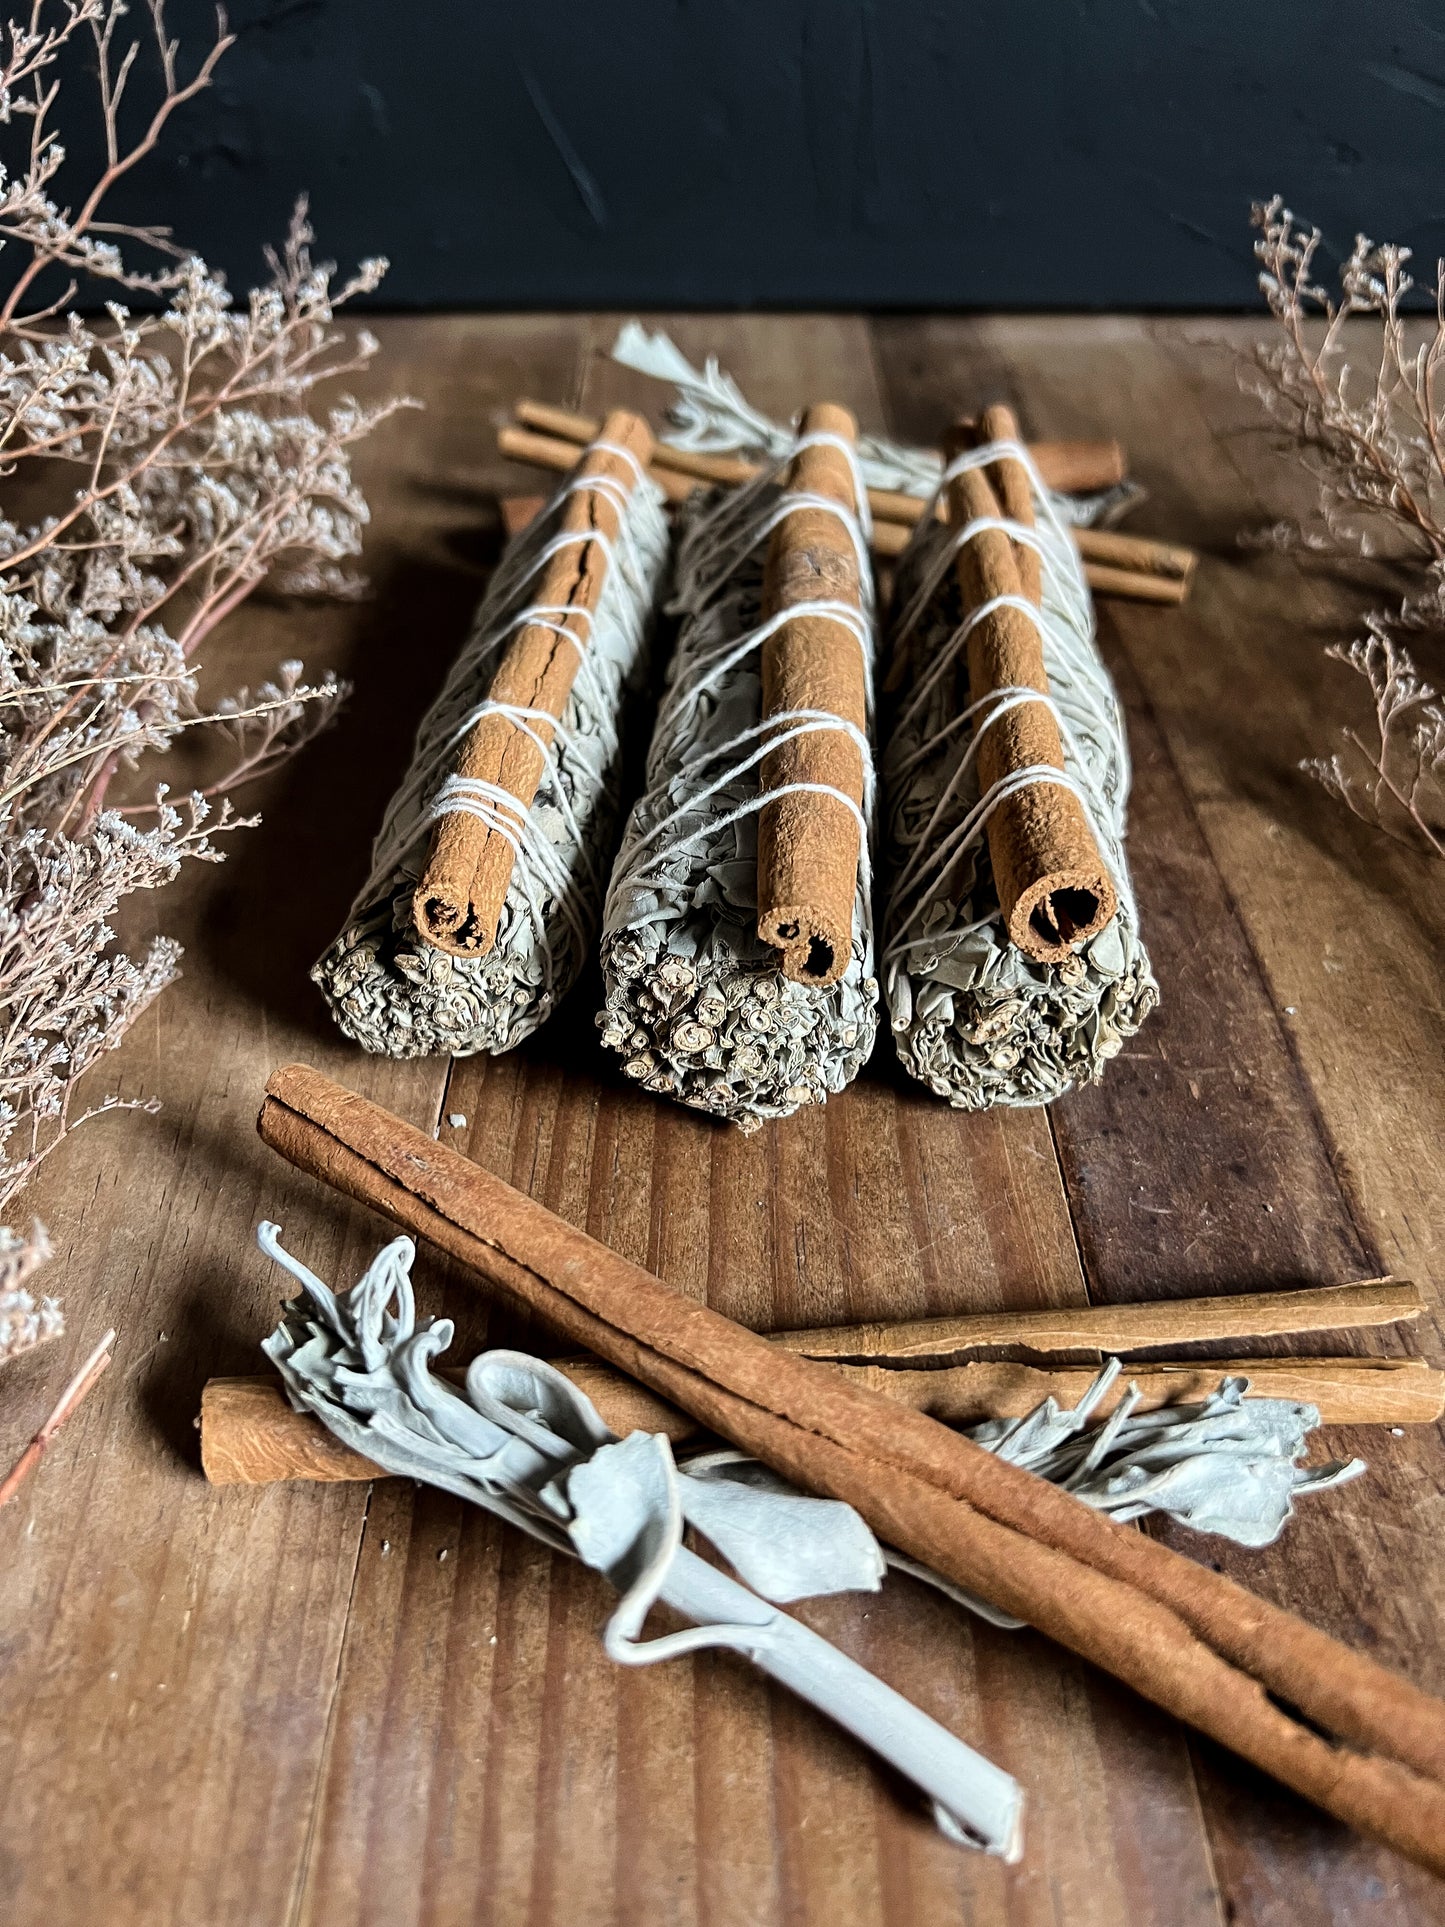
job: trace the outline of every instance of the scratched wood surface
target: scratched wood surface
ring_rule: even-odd
[[[121,1329],[116,1368],[0,1524],[0,1913],[14,1924],[487,1923],[508,1927],[1145,1923],[1168,1927],[1445,1921],[1445,1889],[1309,1811],[1042,1640],[981,1627],[908,1580],[803,1615],[1021,1777],[1030,1792],[1028,1853],[1015,1870],[953,1850],[853,1745],[725,1656],[630,1673],[601,1656],[602,1583],[443,1495],[384,1486],[211,1491],[199,1477],[193,1421],[205,1377],[251,1369],[281,1289],[252,1244],[262,1214],[322,1273],[349,1283],[382,1231],[276,1162],[251,1132],[262,1081],[275,1063],[302,1056],[428,1127],[677,1286],[758,1327],[1339,1280],[1389,1266],[1445,1293],[1441,874],[1348,819],[1297,773],[1356,695],[1318,654],[1366,606],[1359,589],[1236,549],[1236,534],[1302,501],[1300,478],[1268,456],[1234,380],[1245,324],[1048,319],[663,318],[694,359],[714,351],[759,405],[781,415],[824,396],[903,436],[931,440],[950,413],[1007,397],[1037,435],[1119,434],[1151,496],[1136,525],[1205,550],[1196,595],[1180,613],[1104,606],[1100,636],[1125,698],[1137,768],[1130,844],[1165,1006],[1100,1087],[1041,1112],[961,1118],[925,1099],[880,1053],[853,1091],[747,1140],[625,1086],[594,1043],[595,980],[514,1057],[398,1066],[363,1057],[331,1031],[305,972],[344,914],[374,825],[499,544],[495,419],[522,392],[587,408],[648,399],[647,386],[600,359],[616,318],[432,318],[383,322],[386,380],[425,399],[365,456],[375,599],[353,610],[247,609],[215,643],[211,682],[245,681],[287,654],[342,668],[358,685],[344,721],[257,797],[266,819],[228,861],[142,908],[187,943],[186,973],[116,1060],[121,1087],[160,1095],[162,1115],[103,1121],[59,1156],[25,1202],[51,1226],[72,1336],[9,1369],[0,1400],[0,1458],[19,1448],[66,1368],[109,1322]],[[1237,1576],[1445,1691],[1444,1451],[1437,1431],[1332,1437],[1370,1459],[1369,1479],[1313,1503],[1271,1553],[1222,1557]],[[488,1336],[487,1309],[460,1278],[422,1257],[423,1300],[458,1317],[460,1349]],[[497,1314],[491,1336],[539,1337]],[[1438,1325],[1408,1341],[1440,1355]]]

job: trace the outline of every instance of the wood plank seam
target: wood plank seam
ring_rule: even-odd
[[[307,1914],[315,1849],[322,1811],[322,1793],[328,1774],[338,1715],[350,1624],[375,1490],[373,1483],[368,1488],[357,1535],[346,1609],[337,1643],[335,1668],[329,1686],[325,1735],[318,1752],[307,1821],[307,1830],[293,1878],[292,1902],[288,1910],[287,1927],[303,1927]]]

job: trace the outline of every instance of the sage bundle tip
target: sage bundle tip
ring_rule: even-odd
[[[277,1366],[293,1408],[316,1416],[338,1440],[385,1470],[420,1480],[481,1506],[552,1549],[601,1572],[621,1597],[602,1630],[602,1647],[615,1663],[640,1666],[712,1648],[732,1649],[846,1728],[921,1789],[947,1837],[1015,1861],[1022,1851],[1023,1793],[1014,1779],[779,1607],[797,1599],[880,1588],[885,1557],[868,1526],[850,1505],[801,1493],[734,1451],[713,1452],[678,1466],[666,1435],[636,1429],[619,1441],[586,1395],[554,1366],[522,1353],[494,1349],[473,1358],[459,1387],[435,1375],[432,1366],[452,1341],[452,1323],[418,1317],[410,1273],[415,1244],[402,1236],[381,1250],[353,1289],[336,1293],[281,1245],[279,1226],[262,1223],[257,1242],[302,1288],[262,1348]],[[682,1630],[644,1638],[645,1621],[659,1601],[688,1623]],[[685,1525],[709,1540],[737,1577],[718,1569],[682,1544]]]

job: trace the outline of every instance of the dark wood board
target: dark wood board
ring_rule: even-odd
[[[0,1913],[8,1923],[226,1923],[767,1924],[1367,1922],[1445,1920],[1441,1888],[1281,1795],[1043,1640],[981,1627],[910,1581],[802,1613],[1024,1779],[1032,1797],[1027,1858],[1014,1870],[953,1850],[854,1746],[725,1655],[624,1672],[600,1653],[603,1585],[447,1497],[403,1487],[210,1491],[199,1476],[192,1423],[205,1376],[248,1369],[282,1290],[252,1241],[262,1214],[322,1273],[349,1283],[383,1231],[274,1161],[250,1130],[266,1071],[300,1055],[412,1117],[677,1286],[758,1327],[1345,1279],[1379,1262],[1411,1273],[1437,1305],[1445,1275],[1445,1180],[1431,1154],[1445,1088],[1439,877],[1350,821],[1296,773],[1353,693],[1319,671],[1320,639],[1347,634],[1360,598],[1287,562],[1241,557],[1236,530],[1287,508],[1299,483],[1248,436],[1223,323],[665,316],[692,356],[715,352],[756,404],[783,415],[824,396],[901,435],[931,439],[948,415],[1006,395],[1034,434],[1118,433],[1152,494],[1138,524],[1207,549],[1196,595],[1184,612],[1106,609],[1100,631],[1129,713],[1138,773],[1131,850],[1166,1004],[1104,1085],[1043,1112],[958,1117],[909,1086],[882,1053],[843,1098],[746,1139],[628,1087],[595,1043],[593,978],[533,1042],[508,1059],[390,1066],[348,1048],[331,1029],[304,973],[341,918],[419,713],[460,639],[497,543],[494,491],[528,482],[496,461],[495,419],[523,392],[587,408],[657,395],[601,358],[618,318],[439,317],[383,323],[385,379],[424,398],[365,455],[375,600],[341,610],[248,609],[215,641],[212,683],[246,680],[289,653],[343,668],[358,686],[348,715],[258,798],[267,821],[231,858],[143,908],[188,943],[187,973],[116,1060],[121,1087],[160,1094],[162,1116],[103,1121],[60,1155],[25,1202],[52,1227],[73,1332],[2,1381],[0,1450],[20,1444],[66,1367],[109,1321],[121,1329],[116,1369],[0,1524]],[[1316,1501],[1271,1554],[1231,1556],[1230,1570],[1438,1688],[1445,1686],[1439,1437],[1342,1436],[1371,1460],[1369,1481]],[[459,1350],[487,1337],[487,1307],[425,1253],[417,1268],[424,1300],[459,1317]],[[491,1334],[539,1339],[498,1316]]]

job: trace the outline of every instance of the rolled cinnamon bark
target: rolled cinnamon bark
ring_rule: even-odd
[[[1083,804],[1072,790],[1044,778],[1001,798],[987,819],[986,836],[999,902],[1013,944],[1038,962],[1058,962],[1083,946],[1113,919],[1117,894]],[[997,691],[1022,687],[1050,693],[1038,625],[1015,606],[993,608],[969,632],[967,647],[971,701],[981,702]],[[978,781],[983,795],[1015,773],[1031,769],[1065,769],[1062,744],[1054,713],[1044,704],[1023,703],[996,716],[984,709],[976,723]],[[1000,530],[985,528],[958,549],[956,567],[966,613],[1006,595],[1040,602],[1039,556]],[[1007,514],[1010,519],[1033,526],[1032,492],[1026,472],[1016,458],[1002,458],[987,470],[969,469],[953,478],[948,487],[951,520],[962,524]],[[1008,409],[987,410],[985,440],[1017,439],[1017,425]],[[1002,504],[989,477],[996,476],[1008,500]],[[954,441],[974,442],[972,425]]]
[[[1186,547],[1112,529],[1076,526],[1068,531],[1084,561],[1111,565],[1122,573],[1146,573],[1174,579],[1187,585],[1197,566],[1198,555]],[[927,505],[924,498],[899,492],[869,489],[868,498],[875,525],[875,548],[888,553],[899,553],[913,527],[918,524]],[[880,524],[892,528],[885,550],[876,540]]]
[[[1118,535],[1113,531],[1077,528],[1072,536],[1085,562],[1085,576],[1093,591],[1126,599],[1175,604],[1185,601],[1196,558],[1191,551],[1145,538]],[[648,472],[672,503],[687,500],[704,476],[730,486],[752,479],[759,466],[739,458],[691,455],[688,451],[668,451],[670,456],[688,456],[689,467],[678,467],[656,449]],[[874,555],[887,560],[903,553],[924,506],[923,499],[885,490],[867,491],[874,522],[869,544]],[[571,472],[580,443],[505,424],[497,433],[498,452],[510,459],[559,472]],[[503,498],[514,505],[542,497]]]
[[[1122,446],[1115,440],[1085,441],[1052,440],[1029,443],[1029,453],[1046,486],[1063,493],[1092,493],[1115,487],[1127,477],[1127,460]],[[736,486],[754,478],[759,465],[741,456],[678,448],[664,442],[656,446],[654,465],[694,479]],[[515,420],[547,436],[582,445],[597,437],[597,420],[525,398],[514,405]],[[915,519],[922,502],[893,491],[869,490],[869,497],[875,514],[890,518],[890,502],[913,503],[913,516],[892,513],[891,519]]]
[[[353,1482],[392,1476],[370,1460],[343,1444],[314,1415],[292,1409],[278,1376],[212,1378],[203,1387],[199,1425],[202,1468],[211,1484],[264,1484],[282,1481]],[[661,1433],[676,1443],[698,1433],[694,1421],[635,1382],[593,1359],[571,1359],[555,1362],[591,1400],[610,1429],[620,1438],[635,1430]],[[440,1375],[461,1383],[465,1373],[442,1368]]]
[[[1094,595],[1173,606],[1182,604],[1189,595],[1190,576],[1146,566],[1120,566],[1091,558],[1103,547],[1098,538],[1110,532],[1073,531],[1073,541],[1083,561],[1083,578]],[[899,521],[874,521],[870,542],[871,551],[880,561],[901,557],[909,547],[913,526]]]
[[[622,517],[611,490],[581,491],[570,499],[560,521],[558,537],[600,537],[561,545],[539,574],[532,601],[549,615],[518,630],[497,666],[488,699],[560,719],[568,701],[607,573],[615,561],[609,546],[618,536]],[[473,814],[457,810],[440,818],[412,907],[418,931],[432,945],[463,957],[487,952],[493,943],[516,857],[515,845],[502,831]],[[489,712],[472,727],[459,749],[455,773],[464,780],[495,786],[514,799],[518,818],[524,818],[535,797],[555,731],[544,719],[530,718],[530,734],[505,715]],[[578,477],[607,477],[629,495],[654,450],[651,431],[639,417],[618,409],[603,422],[602,441],[613,446],[587,449],[577,466]],[[613,447],[631,451],[638,469]]]
[[[1164,1361],[1126,1368],[1094,1409],[1102,1419],[1136,1386],[1139,1412],[1208,1399],[1229,1376],[1249,1379],[1250,1396],[1314,1405],[1323,1425],[1436,1423],[1445,1411],[1445,1374],[1420,1361],[1349,1358],[1273,1358],[1236,1360]],[[896,1369],[882,1366],[836,1367],[857,1384],[949,1424],[970,1425],[986,1419],[1023,1417],[1049,1397],[1067,1409],[1077,1404],[1097,1378],[1094,1366],[1045,1368],[990,1360],[935,1370]]]
[[[1205,1399],[1226,1376],[1249,1376],[1252,1395],[1315,1405],[1323,1425],[1433,1423],[1445,1408],[1445,1375],[1419,1361],[1272,1359],[1153,1364],[1122,1376],[1095,1409],[1103,1419],[1133,1385],[1141,1394],[1136,1410]],[[211,1484],[261,1484],[287,1480],[358,1481],[391,1475],[338,1441],[313,1415],[290,1408],[278,1377],[213,1378],[203,1388],[200,1421],[202,1467]],[[854,1382],[949,1424],[971,1424],[985,1419],[1022,1417],[1049,1396],[1070,1407],[1088,1390],[1096,1375],[1092,1368],[1043,1369],[1007,1363],[981,1362],[939,1371],[893,1370],[882,1367],[833,1367]],[[688,1416],[613,1369],[595,1360],[552,1360],[589,1397],[610,1429],[620,1437],[636,1429],[663,1434],[675,1443],[697,1436],[700,1428]]]
[[[861,834],[858,815],[864,798],[864,759],[857,740],[840,730],[823,729],[787,739],[762,762],[761,783],[764,792],[792,790],[765,805],[760,814],[757,853],[758,935],[782,951],[782,972],[793,982],[824,987],[840,979],[850,959]],[[866,661],[857,636],[831,616],[807,615],[785,622],[762,645],[763,719],[781,718],[781,735],[799,711],[838,717],[862,735],[868,730]],[[847,524],[823,507],[804,507],[781,519],[771,538],[764,578],[764,617],[776,616],[794,604],[826,599],[862,611],[863,593],[859,552]],[[858,513],[852,471],[841,449],[824,444],[801,449],[790,468],[783,496],[806,494],[836,502],[852,517]],[[805,411],[800,432],[836,435],[851,445],[856,441],[856,423],[845,409],[822,403]],[[853,811],[838,796],[819,793],[823,787],[852,799]]]
[[[1105,1518],[928,1417],[904,1409],[819,1364],[787,1353],[656,1280],[440,1143],[302,1065],[273,1075],[258,1123],[262,1138],[293,1163],[414,1231],[523,1304],[572,1341],[604,1358],[799,1485],[852,1503],[882,1539],[1003,1610],[1026,1620],[1326,1808],[1437,1871],[1445,1873],[1445,1707],[1404,1680],[1207,1568]]]
[[[497,431],[497,451],[508,459],[561,473],[572,473],[585,446],[578,441],[566,440],[505,424]],[[698,489],[696,481],[658,462],[655,448],[647,470],[670,502],[680,502],[689,498]]]
[[[989,1346],[1015,1346],[1045,1353],[1087,1349],[1118,1354],[1148,1348],[1375,1326],[1416,1318],[1424,1306],[1418,1287],[1408,1280],[1381,1278],[1335,1286],[1113,1305],[1090,1305],[1030,1311],[996,1310],[937,1318],[784,1331],[769,1335],[773,1344],[820,1359],[930,1357]]]

